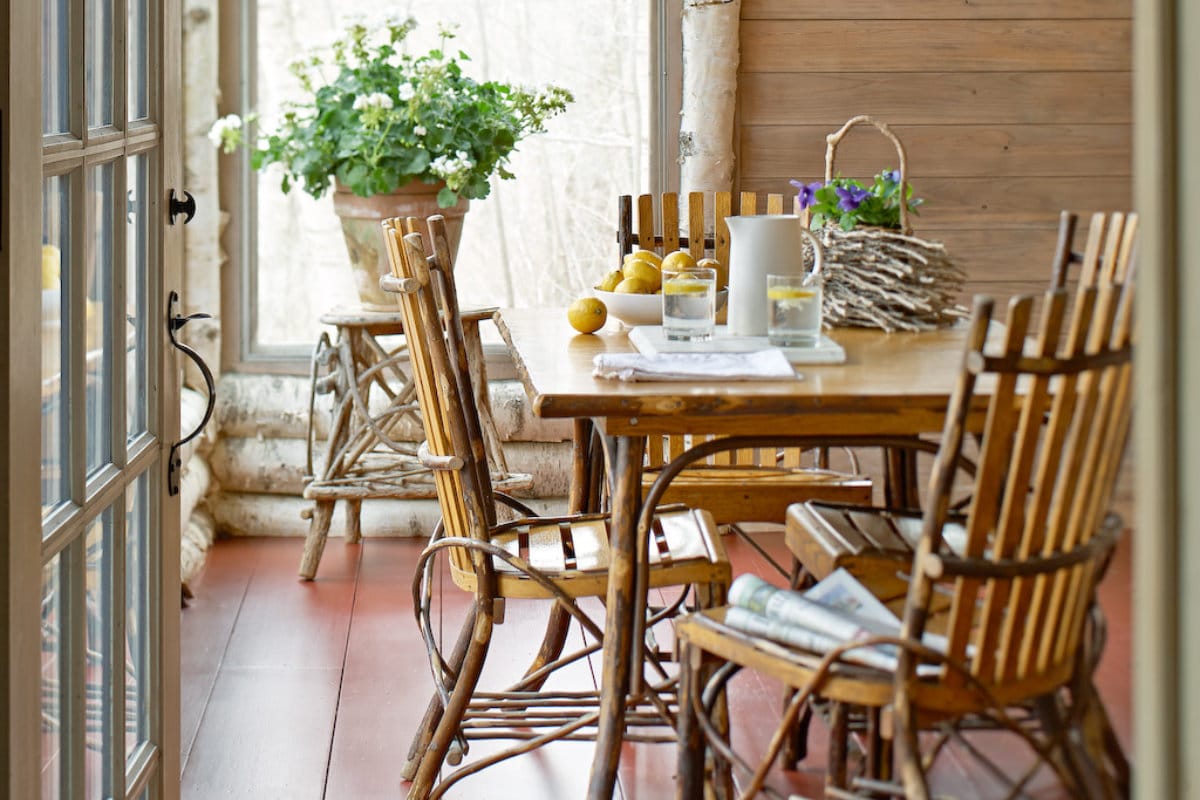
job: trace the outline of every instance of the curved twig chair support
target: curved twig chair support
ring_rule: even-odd
[[[1126,777],[1109,752],[1111,732],[1096,720],[1090,671],[1103,627],[1095,625],[1095,589],[1117,540],[1121,523],[1107,513],[1131,419],[1132,285],[1110,284],[1080,288],[1069,311],[1066,291],[1046,292],[1039,326],[1032,326],[1034,297],[1013,298],[1002,329],[985,350],[994,309],[990,298],[977,299],[963,369],[950,403],[919,536],[911,561],[899,636],[885,640],[899,651],[894,672],[846,663],[853,650],[870,645],[870,640],[849,642],[825,652],[805,652],[727,627],[723,608],[690,616],[678,624],[685,665],[679,730],[681,797],[699,797],[703,782],[702,738],[708,741],[722,768],[741,763],[730,751],[721,712],[715,725],[704,720],[733,668],[722,663],[754,666],[782,680],[797,691],[766,756],[755,766],[743,797],[757,795],[790,727],[810,698],[823,698],[833,720],[830,773],[834,796],[847,796],[845,790],[884,791],[911,798],[929,798],[928,769],[947,738],[921,739],[917,733],[978,717],[1021,736],[1076,797],[1120,797],[1127,791]],[[950,497],[973,396],[980,390],[990,396],[970,504],[955,542],[947,539]],[[891,711],[893,738],[876,726],[872,734],[884,757],[866,760],[866,776],[847,782],[844,752],[847,707]],[[803,505],[810,517],[836,530],[855,523],[867,526],[877,510],[811,502]],[[1020,776],[1004,776],[1012,795],[1019,794],[1039,764]],[[946,644],[935,651],[921,644],[924,634],[944,634]],[[894,741],[899,782],[891,780],[888,740]],[[1031,709],[1039,725],[1024,725],[1017,716]],[[894,583],[895,560],[884,565]]]
[[[394,277],[387,285],[398,293],[426,437],[417,454],[422,464],[433,472],[443,519],[419,559],[412,586],[415,618],[429,655],[435,691],[411,747],[403,775],[410,780],[409,798],[441,797],[452,785],[490,765],[556,740],[594,739],[599,713],[599,693],[592,686],[550,685],[564,667],[596,653],[602,646],[604,626],[581,609],[579,598],[603,598],[608,588],[608,516],[600,513],[537,518],[523,505],[494,491],[489,471],[486,442],[480,424],[443,220],[437,215],[428,221],[431,256],[409,221],[387,220],[383,226]],[[731,572],[711,515],[682,506],[660,507],[652,519],[658,533],[656,547],[643,550],[651,587],[680,587],[679,601],[655,612],[651,624],[680,609],[685,597],[693,596],[691,608],[704,608],[723,603]],[[586,644],[564,654],[560,633],[550,630],[523,677],[493,692],[478,685],[496,625],[503,622],[505,602],[523,599],[549,601],[552,623],[577,621]],[[627,725],[639,730],[626,738],[647,741],[671,741],[677,701],[677,678],[661,662],[663,656],[643,642],[639,656],[654,674],[626,716]],[[453,583],[473,596],[462,630],[448,653],[438,640],[431,583],[443,563]],[[444,764],[460,765],[472,739],[511,739],[514,744],[440,775]],[[516,510],[522,518],[502,524],[496,519],[497,502]]]

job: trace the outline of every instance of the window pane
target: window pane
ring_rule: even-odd
[[[454,44],[472,56],[466,70],[477,79],[501,79],[529,85],[558,83],[574,93],[576,101],[548,124],[549,131],[521,141],[510,165],[515,181],[493,180],[490,197],[473,201],[466,217],[457,268],[463,305],[563,305],[596,283],[617,257],[615,237],[617,196],[649,190],[648,24],[650,3],[645,0],[579,0],[565,16],[560,0],[529,0],[515,13],[512,4],[446,0],[437,6],[437,17],[424,14],[408,48],[418,54],[437,44],[438,19],[460,24]],[[310,346],[318,334],[318,316],[333,305],[356,302],[343,239],[328,196],[315,202],[298,188],[283,196],[276,173],[257,175],[257,263],[248,267],[259,288],[251,310],[256,323],[255,344]],[[281,102],[301,95],[287,65],[344,26],[346,15],[373,13],[379,5],[368,0],[353,0],[315,9],[304,0],[282,0],[258,5],[257,107],[266,130],[279,118]]]
[[[128,8],[128,108],[130,120],[145,119],[149,113],[147,98],[149,81],[148,68],[148,0],[126,0]]]
[[[88,55],[88,62],[86,74],[86,92],[88,108],[88,126],[95,127],[112,124],[114,120],[113,107],[113,16],[112,0],[87,0],[85,10],[87,40],[85,49]]]
[[[66,281],[62,280],[64,266],[68,268],[71,262],[71,206],[70,181],[67,176],[54,176],[45,181],[43,200],[43,244],[41,258],[42,294],[41,381],[42,465],[41,469],[42,505],[44,513],[69,498],[69,446],[68,362],[66,346],[70,337],[63,334],[68,324]]]
[[[69,0],[43,0],[43,84],[42,88],[43,104],[43,132],[48,134],[69,132],[69,82],[70,76],[68,56],[69,42]]]
[[[126,541],[125,546],[126,568],[126,686],[125,751],[126,759],[131,757],[139,743],[149,740],[150,657],[151,639],[148,577],[149,573],[149,485],[147,474],[142,474],[126,494]]]
[[[125,336],[124,346],[126,354],[126,381],[127,439],[131,440],[147,429],[149,394],[147,376],[149,353],[147,335],[147,309],[148,305],[147,272],[149,245],[149,221],[148,217],[149,183],[148,156],[138,154],[127,161],[126,267]]]
[[[93,168],[90,182],[96,229],[93,257],[87,266],[85,327],[87,401],[87,470],[89,475],[96,469],[112,460],[111,414],[113,385],[112,380],[114,349],[109,321],[112,309],[114,245],[115,235],[114,166],[110,163]]]
[[[115,609],[113,598],[113,565],[114,553],[111,510],[107,510],[89,526],[86,536],[86,571],[85,584],[86,648],[84,669],[87,725],[85,737],[85,797],[89,800],[102,800],[113,795],[112,759],[108,757],[114,745],[114,700],[111,689],[115,664],[111,645]]]
[[[63,615],[62,594],[61,558],[57,555],[43,567],[41,601],[41,704],[42,718],[41,797],[50,800],[61,798],[61,775],[65,745],[63,738],[63,713],[67,706],[63,690],[66,675],[63,658],[64,650],[60,634]]]

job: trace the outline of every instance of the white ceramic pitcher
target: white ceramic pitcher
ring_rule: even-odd
[[[768,304],[767,297],[767,274],[805,274],[802,240],[806,237],[811,241],[815,255],[813,273],[819,275],[823,267],[823,252],[818,240],[804,225],[798,215],[747,215],[726,217],[730,233],[729,286],[727,321],[729,335],[735,336],[765,336],[767,332]]]

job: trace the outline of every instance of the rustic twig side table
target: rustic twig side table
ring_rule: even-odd
[[[336,342],[322,332],[312,359],[304,498],[315,504],[302,513],[311,521],[298,574],[307,581],[315,576],[328,535],[335,504],[339,500],[346,501],[346,542],[355,543],[361,541],[361,508],[363,499],[427,499],[437,497],[433,476],[417,459],[418,444],[424,437],[416,391],[407,374],[407,351],[400,313],[338,307],[320,317],[320,323],[336,328]],[[529,475],[510,473],[491,412],[479,327],[481,320],[491,319],[494,308],[463,312],[464,328],[469,347],[473,381],[496,488],[504,491],[526,488],[532,483]],[[333,394],[332,414],[322,463],[314,470],[314,451],[318,446],[315,421],[317,395]]]

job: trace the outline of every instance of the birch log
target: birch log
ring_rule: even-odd
[[[734,166],[733,126],[739,55],[739,27],[741,0],[684,0],[682,14],[683,67],[679,161],[681,168],[681,201],[691,191],[731,191]]]

